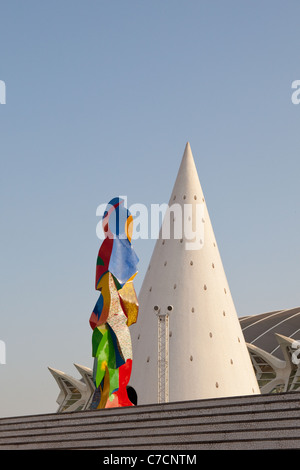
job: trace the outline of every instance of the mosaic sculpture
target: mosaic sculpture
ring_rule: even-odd
[[[90,318],[90,325],[93,330],[92,341],[92,353],[94,360],[93,378],[96,390],[93,397],[91,409],[130,406],[134,405],[128,396],[128,384],[130,379],[132,367],[132,347],[129,326],[137,321],[138,311],[138,303],[133,281],[137,273],[138,258],[133,249],[131,243],[133,220],[132,215],[124,206],[124,199],[114,198],[108,204],[102,222],[105,238],[99,250],[97,259],[95,289],[101,292]]]

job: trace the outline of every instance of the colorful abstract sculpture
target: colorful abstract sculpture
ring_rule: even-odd
[[[91,408],[93,409],[128,406],[133,405],[128,396],[128,384],[130,379],[132,366],[132,347],[129,326],[137,321],[138,311],[138,302],[134,287],[133,280],[137,273],[138,258],[133,249],[131,243],[133,220],[132,216],[124,206],[124,199],[114,198],[108,204],[102,222],[105,238],[99,250],[96,267],[95,289],[101,292],[90,318],[90,325],[93,330],[92,341],[92,354],[94,358],[93,378],[96,389],[93,398]]]

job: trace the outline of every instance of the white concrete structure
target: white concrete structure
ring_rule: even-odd
[[[196,226],[195,213],[200,203],[201,224],[198,228],[199,241],[198,249],[186,249],[190,246],[184,230],[182,237],[178,239],[171,235],[169,239],[158,238],[139,296],[139,315],[137,323],[131,326],[131,332],[133,347],[133,368],[130,384],[137,391],[139,404],[156,403],[158,398],[158,325],[154,307],[164,313],[171,305],[173,308],[169,316],[169,370],[168,383],[169,401],[179,401],[256,394],[260,393],[258,385],[225,274],[189,143],[187,143],[174,187],[168,205],[178,203],[184,211],[184,204],[191,204],[194,227]],[[173,224],[177,224],[176,218],[180,215],[178,211],[172,219]]]
[[[50,367],[47,367],[55,379],[59,387],[60,391],[57,400],[56,400],[59,406],[57,412],[65,412],[78,411],[86,409],[89,409],[95,388],[93,383],[92,370],[84,366],[74,364],[81,375],[81,379],[77,379],[58,370]]]
[[[261,393],[275,393],[291,391],[295,391],[299,389],[300,383],[300,362],[299,357],[300,347],[300,343],[291,338],[276,333],[275,336],[281,349],[284,359],[282,360],[275,356],[251,344],[247,344],[251,359],[256,372],[256,376],[260,387]]]

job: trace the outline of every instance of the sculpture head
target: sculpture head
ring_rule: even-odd
[[[105,237],[112,238],[116,238],[127,239],[131,243],[132,234],[133,228],[133,218],[128,209],[124,207],[124,199],[117,197],[115,197],[108,203],[105,211],[103,215],[102,224],[103,229]]]

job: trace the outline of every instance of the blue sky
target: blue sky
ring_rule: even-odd
[[[0,105],[0,158],[1,252],[0,339],[6,343],[6,364],[0,365],[0,416],[55,412],[58,389],[46,366],[51,366],[77,376],[73,362],[91,367],[91,332],[88,320],[97,297],[94,287],[95,263],[100,242],[96,235],[96,207],[118,195],[127,195],[129,204],[138,203],[149,204],[168,202],[186,143],[190,142],[231,290],[239,316],[298,306],[300,265],[299,235],[300,107],[291,102],[292,82],[300,78],[299,55],[299,2],[290,0],[240,1],[116,0],[106,1],[48,0],[1,0],[0,5],[0,79],[6,83],[6,105]],[[136,289],[140,288],[154,245],[154,240],[137,240],[134,246],[140,260]]]

